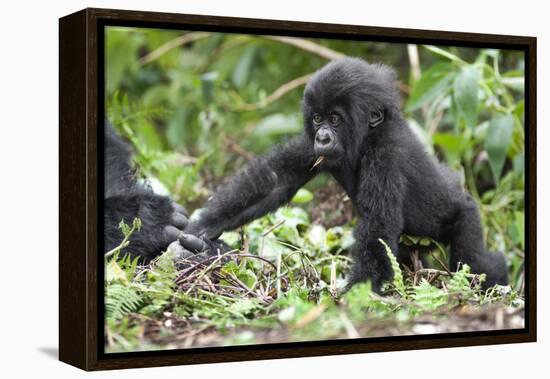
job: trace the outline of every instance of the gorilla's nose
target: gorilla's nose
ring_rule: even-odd
[[[332,138],[329,132],[324,130],[319,130],[316,135],[315,140],[319,145],[327,145],[331,143],[332,142]]]

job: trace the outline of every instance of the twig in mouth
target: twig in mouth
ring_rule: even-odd
[[[311,172],[315,167],[316,167],[322,163],[324,159],[324,156],[319,156],[313,165],[310,169]]]

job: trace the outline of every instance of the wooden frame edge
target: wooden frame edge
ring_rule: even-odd
[[[87,11],[80,11],[59,19],[59,206],[59,359],[77,367],[86,368],[87,356],[86,336],[87,326],[85,314],[88,303],[85,295],[88,285],[86,274],[87,239],[86,218],[86,135],[87,131],[86,114],[86,85],[74,85],[79,82],[86,83],[86,25]],[[81,215],[76,220],[74,215]]]

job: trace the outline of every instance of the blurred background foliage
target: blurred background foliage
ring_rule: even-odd
[[[489,249],[505,252],[509,259],[513,286],[521,291],[523,283],[524,219],[524,55],[521,51],[411,45],[393,43],[294,38],[114,27],[106,28],[106,72],[105,93],[107,117],[119,132],[131,141],[136,151],[135,161],[142,174],[190,209],[198,208],[215,187],[254,156],[263,153],[273,145],[300,132],[302,128],[300,105],[303,87],[310,75],[330,60],[345,55],[360,57],[370,62],[380,62],[394,67],[397,72],[405,116],[429,152],[462,174],[464,185],[480,204]],[[351,217],[337,217],[346,211],[341,208],[341,190],[326,176],[311,181],[296,200],[309,210],[322,210],[321,220],[332,219],[335,224],[349,222]],[[332,207],[326,207],[327,199],[337,199]]]

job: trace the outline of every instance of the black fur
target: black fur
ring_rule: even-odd
[[[192,218],[186,232],[214,239],[223,231],[235,228],[275,209],[290,200],[296,191],[320,171],[329,171],[343,187],[350,197],[358,216],[358,221],[354,234],[356,242],[352,249],[354,264],[350,274],[348,288],[356,283],[371,280],[374,290],[380,291],[381,285],[393,277],[389,260],[379,239],[384,240],[398,257],[398,240],[402,233],[429,237],[451,245],[450,258],[450,270],[456,270],[461,262],[470,265],[474,273],[487,273],[485,287],[508,283],[505,257],[499,253],[488,253],[485,248],[479,212],[476,204],[469,194],[465,192],[452,172],[429,156],[402,116],[393,70],[383,65],[372,65],[356,58],[345,58],[330,63],[316,73],[306,86],[303,103],[305,129],[303,134],[284,145],[278,146],[265,156],[252,161],[243,171],[217,192],[196,217]],[[319,155],[325,156],[323,162],[312,169]]]
[[[188,222],[185,209],[172,201],[170,198],[153,193],[149,188],[136,182],[134,171],[130,168],[131,148],[114,131],[109,123],[105,123],[104,150],[105,184],[104,189],[104,252],[108,251],[119,245],[124,237],[118,226],[121,220],[130,225],[135,217],[141,218],[142,225],[141,230],[132,235],[128,246],[124,252],[141,257],[145,263],[165,250],[171,241],[175,241]]]

